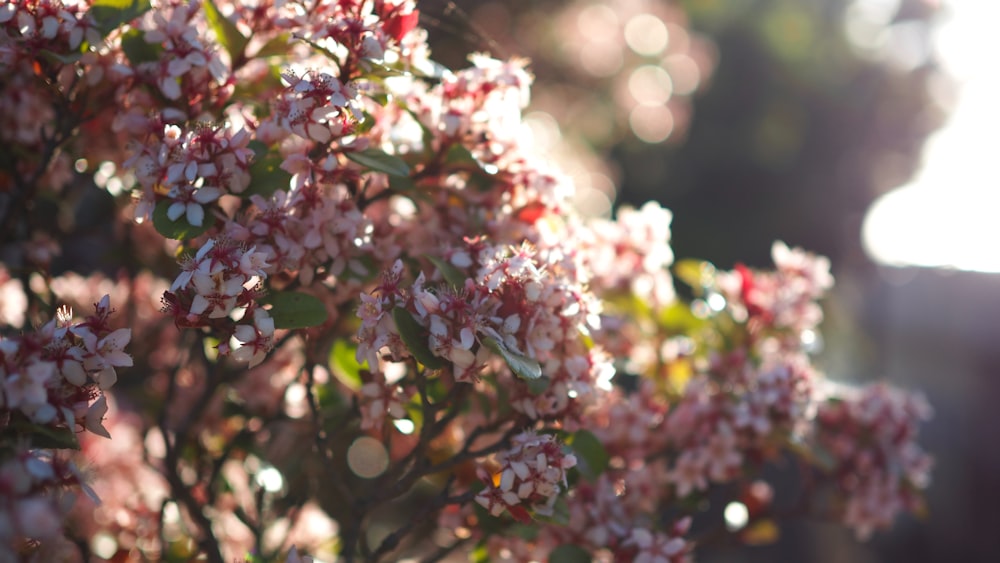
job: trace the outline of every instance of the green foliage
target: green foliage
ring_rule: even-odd
[[[286,55],[289,47],[290,36],[286,33],[282,33],[267,42],[258,50],[254,56],[258,58],[263,58]]]
[[[580,546],[572,544],[563,544],[552,550],[549,555],[548,559],[549,563],[588,563],[592,560],[589,552]]]
[[[691,287],[696,296],[704,293],[705,289],[713,285],[716,273],[715,268],[710,262],[692,259],[684,259],[676,262],[673,267],[673,272],[675,277]]]
[[[521,378],[529,381],[541,379],[542,375],[541,365],[536,360],[509,349],[503,342],[492,337],[486,337],[481,341],[485,346],[497,354],[502,357],[514,374]]]
[[[437,269],[451,286],[455,289],[459,289],[463,287],[467,278],[466,274],[449,262],[438,257],[428,255],[427,258]]]
[[[586,430],[580,430],[570,436],[567,443],[572,449],[577,458],[577,470],[588,480],[594,482],[606,470],[609,460],[609,455],[600,441],[594,434]]]
[[[253,195],[259,195],[268,199],[279,189],[287,190],[292,176],[280,167],[283,159],[277,152],[272,152],[262,143],[258,141],[251,141],[249,147],[255,152],[255,159],[249,169],[251,180],[249,186],[242,194],[246,197]]]
[[[325,322],[327,318],[327,312],[323,303],[314,296],[299,292],[290,291],[271,294],[260,302],[271,305],[269,313],[274,321],[275,328],[288,329],[306,328],[319,325]]]
[[[357,391],[362,386],[361,369],[367,369],[367,361],[360,363],[356,359],[357,346],[345,339],[336,339],[331,349],[329,357],[329,365],[334,375],[346,386],[353,391]]]
[[[370,148],[362,151],[346,152],[345,156],[349,159],[373,171],[385,173],[391,176],[408,176],[410,171],[409,165],[404,161],[396,156],[388,154],[378,149]]]
[[[177,240],[189,240],[197,237],[206,232],[211,224],[211,222],[207,214],[205,220],[201,226],[194,226],[189,223],[185,215],[180,216],[176,221],[170,219],[167,212],[174,201],[170,200],[162,200],[156,204],[153,213],[153,224],[156,231],[167,238]]]
[[[131,64],[135,66],[145,62],[152,62],[158,60],[163,50],[161,46],[152,44],[145,41],[143,33],[136,29],[132,29],[122,35],[121,43],[123,51]]]
[[[219,11],[212,0],[206,0],[203,5],[207,21],[214,32],[219,43],[225,48],[234,64],[244,58],[245,49],[249,39],[241,33],[234,23],[224,17]]]
[[[0,433],[0,443],[6,444],[13,443],[27,438],[31,448],[66,449],[80,450],[80,446],[75,432],[68,428],[56,428],[35,423],[15,414],[12,419]]]
[[[98,32],[104,37],[117,28],[138,18],[151,8],[150,0],[94,0],[89,13],[94,18]]]
[[[433,354],[428,346],[428,331],[415,320],[410,312],[401,307],[394,307],[392,315],[402,340],[416,360],[430,369],[441,369],[447,365],[445,360]]]

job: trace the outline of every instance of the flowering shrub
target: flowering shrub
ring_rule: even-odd
[[[742,522],[726,521],[734,538],[753,544],[780,513],[760,472],[769,462],[793,460],[807,476],[802,506],[839,518],[864,538],[903,511],[918,511],[931,462],[914,440],[928,409],[920,398],[880,385],[858,391],[832,384],[812,365],[808,354],[823,312],[817,302],[832,285],[828,260],[775,243],[775,271],[717,271],[708,263],[674,261],[669,245],[670,212],[654,204],[620,211],[616,219],[583,216],[572,207],[572,183],[525,146],[521,116],[532,80],[524,62],[473,55],[468,68],[452,72],[432,62],[411,0],[290,2],[19,0],[0,6],[0,114],[3,247],[0,365],[0,560],[309,560],[312,556],[371,561],[413,555],[435,560],[459,550],[478,560],[687,561],[720,524],[705,513],[703,500],[718,494],[746,509]],[[116,205],[113,242],[128,251],[118,275],[58,273],[54,265],[73,231],[47,219],[41,202],[94,191],[96,184]],[[76,323],[62,302],[85,308],[97,300],[94,314]],[[695,299],[678,299],[670,266]],[[86,257],[63,256],[62,261],[92,273]]]

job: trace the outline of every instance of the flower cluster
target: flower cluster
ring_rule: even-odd
[[[250,362],[251,367],[261,362],[271,348],[275,325],[267,311],[256,304],[260,285],[267,276],[267,255],[252,248],[246,249],[228,240],[217,241],[212,239],[199,249],[195,257],[184,260],[181,265],[182,272],[164,295],[164,311],[171,315],[179,327],[193,327],[219,325],[229,330],[236,342],[233,353],[237,360]],[[230,346],[220,346],[220,351],[226,352]],[[236,319],[229,318],[238,315]]]
[[[687,534],[691,521],[687,517],[674,525],[669,534],[641,528],[634,529],[624,545],[635,549],[633,561],[637,563],[684,563],[691,560],[690,556],[691,544],[682,538]]]
[[[486,487],[475,497],[475,501],[493,516],[498,516],[507,511],[520,521],[530,521],[529,509],[539,514],[550,515],[561,488],[566,489],[566,470],[576,465],[576,458],[571,454],[566,453],[552,436],[526,432],[513,437],[511,448],[502,452],[495,457],[499,468],[491,474],[484,468],[480,468],[479,475],[486,483]]]
[[[170,221],[176,221],[183,215],[189,225],[200,227],[206,223],[206,205],[211,210],[223,195],[243,193],[250,181],[248,170],[253,153],[247,146],[251,136],[245,130],[222,126],[209,126],[183,130],[178,125],[168,124],[156,129],[137,152],[124,163],[125,167],[135,170],[137,180],[143,191],[141,203],[137,208],[137,216],[147,218],[158,200],[157,193],[167,205],[166,214]]]
[[[11,338],[0,338],[0,414],[4,418],[0,430],[0,519],[0,558],[11,559],[16,556],[9,550],[26,542],[44,542],[47,557],[59,557],[66,541],[63,536],[63,522],[79,487],[89,490],[73,462],[51,449],[78,447],[77,431],[81,428],[104,438],[112,438],[103,422],[109,406],[105,394],[117,381],[117,368],[132,366],[132,359],[124,350],[131,337],[131,329],[114,329],[110,322],[112,312],[107,295],[95,307],[94,313],[82,321],[73,322],[68,308],[60,308],[57,317],[34,332]]]
[[[899,512],[923,510],[919,492],[928,486],[932,460],[916,442],[918,424],[930,417],[930,408],[922,395],[907,393],[879,383],[860,389],[837,389],[833,396],[821,405],[817,417],[817,442],[831,458],[828,462],[838,490],[843,499],[842,520],[862,539],[869,537],[875,530],[889,528]]]
[[[737,319],[748,324],[752,331],[772,329],[786,329],[798,333],[816,327],[822,319],[822,310],[816,302],[833,286],[829,260],[806,252],[801,249],[789,249],[784,243],[776,242],[772,248],[772,256],[777,270],[772,273],[754,272],[741,264],[735,271],[720,274],[717,279],[719,291],[726,299],[732,315]]]
[[[0,405],[10,416],[21,416],[30,423],[73,431],[79,426],[97,434],[109,437],[101,422],[108,407],[103,393],[117,382],[117,368],[131,366],[132,358],[123,351],[131,337],[131,330],[126,328],[113,329],[110,323],[111,309],[108,296],[104,296],[99,303],[94,304],[95,313],[79,323],[71,323],[72,313],[67,309],[61,309],[58,316],[35,332],[16,338],[0,339],[0,380],[1,384]]]
[[[916,398],[876,386],[852,395],[829,387],[803,345],[823,317],[817,301],[832,285],[828,260],[776,243],[774,271],[717,271],[708,264],[672,263],[670,212],[654,202],[610,217],[587,216],[575,207],[576,185],[533,146],[525,117],[532,79],[525,60],[473,55],[466,69],[451,71],[431,61],[415,3],[409,0],[231,1],[154,0],[129,3],[17,1],[0,9],[0,138],[25,159],[0,159],[0,182],[18,202],[94,189],[115,205],[107,235],[129,250],[117,279],[47,271],[63,240],[39,230],[37,218],[0,209],[22,276],[0,275],[0,321],[23,327],[54,301],[87,302],[107,292],[128,307],[129,329],[111,326],[110,296],[99,301],[94,315],[74,324],[66,311],[35,331],[0,340],[0,534],[8,552],[72,559],[79,544],[100,558],[305,560],[330,555],[375,561],[411,552],[435,558],[466,547],[500,560],[543,560],[566,552],[603,561],[687,561],[696,547],[701,501],[757,479],[764,464],[786,455],[830,482],[844,497],[844,521],[863,535],[918,505],[930,462],[915,444],[916,424],[925,414]],[[673,95],[654,83],[671,67],[681,76],[684,45],[653,44],[667,14],[629,14],[623,36],[634,53],[659,60],[634,72],[640,115]],[[81,445],[85,472],[104,505],[83,500],[69,515],[57,492],[86,485],[62,452]],[[442,519],[434,542],[417,538],[411,522],[383,535],[368,527],[396,524],[382,515],[414,504],[420,526]],[[115,412],[104,422],[118,369],[132,365],[126,343],[144,373],[141,384],[116,387]],[[696,294],[690,305],[675,293],[671,266]],[[66,256],[71,268],[89,256]]]
[[[64,560],[72,551],[66,551],[67,540],[63,534],[63,521],[74,501],[75,493],[67,492],[83,484],[83,479],[72,462],[37,451],[20,451],[0,464],[0,550],[0,558],[6,561],[18,560],[20,547],[29,546],[34,542],[40,542],[46,547],[37,556],[51,560]]]

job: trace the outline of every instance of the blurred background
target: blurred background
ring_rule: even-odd
[[[816,362],[830,377],[857,383],[883,377],[904,388],[923,389],[936,411],[921,440],[937,459],[925,520],[901,520],[895,529],[862,544],[836,525],[807,522],[786,526],[776,544],[705,552],[700,561],[879,562],[1000,561],[1000,359],[1000,185],[992,158],[1000,128],[1000,39],[993,28],[1000,19],[1000,1],[978,0],[426,0],[420,6],[436,60],[457,69],[471,51],[530,58],[537,78],[526,119],[538,150],[559,162],[580,188],[579,206],[590,213],[608,214],[621,205],[657,200],[673,211],[672,244],[678,258],[697,257],[728,269],[738,262],[767,268],[771,243],[778,239],[831,257],[838,283],[827,303],[824,349]]]

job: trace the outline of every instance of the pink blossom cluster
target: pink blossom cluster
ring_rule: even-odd
[[[231,348],[233,357],[240,361],[249,362],[251,367],[261,362],[271,348],[275,329],[273,321],[266,310],[256,305],[262,282],[266,276],[266,254],[253,248],[247,249],[231,241],[210,239],[200,248],[195,256],[184,260],[181,264],[182,272],[164,295],[164,312],[172,316],[178,327],[214,326],[230,333],[235,343],[219,345],[220,352],[227,353]]]
[[[710,482],[723,483],[742,476],[745,464],[758,464],[776,455],[782,445],[793,440],[801,440],[808,430],[815,411],[815,385],[820,377],[803,356],[774,357],[757,367],[740,353],[717,360],[708,373],[695,376],[688,384],[680,401],[668,416],[665,425],[673,446],[680,452],[669,475],[678,496],[683,497],[694,491],[705,491]]]
[[[150,11],[141,24],[145,43],[163,48],[155,61],[143,62],[135,66],[135,72],[141,77],[154,82],[160,93],[170,100],[180,100],[184,95],[190,107],[200,107],[201,97],[208,101],[225,95],[217,90],[227,85],[230,70],[221,58],[219,48],[205,39],[203,13],[200,4],[171,0],[164,0],[156,10]]]
[[[930,417],[931,409],[922,395],[901,391],[880,383],[857,389],[839,389],[820,406],[817,416],[817,442],[832,459],[828,460],[838,492],[842,499],[841,513],[844,524],[853,529],[859,538],[866,539],[876,530],[889,528],[899,513],[923,511],[923,501],[919,492],[929,484],[932,460],[916,441],[919,424]]]
[[[84,480],[75,465],[62,456],[53,456],[49,453],[35,450],[22,450],[7,458],[0,465],[0,559],[7,561],[18,561],[23,547],[28,547],[34,542],[40,542],[46,547],[38,555],[49,560],[62,560],[72,552],[66,549],[63,527],[67,513],[73,504],[75,495],[74,489],[84,484]]]
[[[597,322],[598,305],[580,283],[567,275],[561,262],[543,262],[564,256],[555,252],[542,252],[532,245],[504,248],[476,240],[447,254],[445,269],[452,272],[452,280],[430,286],[421,272],[408,291],[398,283],[402,265],[386,276],[374,295],[362,297],[358,358],[377,369],[383,347],[396,361],[409,355],[396,321],[390,320],[398,306],[426,332],[426,346],[430,353],[449,362],[455,382],[474,382],[499,353],[517,375],[528,379],[548,377],[547,389],[533,391],[526,383],[511,384],[511,406],[533,419],[574,418],[599,387],[611,378],[611,366],[598,349],[588,349],[584,337]],[[524,366],[514,365],[524,358]]]
[[[16,0],[0,7],[0,24],[4,25],[6,33],[16,37],[23,48],[38,49],[43,48],[50,49],[56,53],[77,49],[85,39],[91,42],[94,38],[92,19],[87,18],[87,2],[59,1],[38,1]],[[15,53],[20,49],[5,46],[2,52],[6,57]]]
[[[20,193],[53,195],[92,176],[121,204],[117,235],[134,243],[136,257],[117,280],[48,275],[39,259],[25,286],[4,276],[0,295],[68,296],[80,302],[108,290],[128,303],[130,328],[112,328],[108,296],[79,324],[63,312],[38,330],[0,341],[0,491],[0,516],[9,520],[7,544],[25,536],[56,549],[66,511],[46,494],[65,485],[82,485],[59,457],[21,446],[23,440],[66,441],[49,449],[70,448],[79,427],[108,438],[106,392],[132,360],[122,349],[129,343],[146,377],[118,393],[109,423],[116,441],[81,440],[93,486],[105,505],[82,503],[71,517],[77,541],[106,558],[190,557],[306,560],[336,545],[345,560],[376,560],[436,549],[482,549],[497,560],[544,560],[560,548],[602,561],[688,561],[697,544],[690,528],[698,503],[718,485],[746,482],[785,451],[832,482],[845,497],[844,521],[863,534],[916,506],[930,463],[913,441],[923,412],[914,398],[877,386],[854,397],[832,392],[802,343],[823,317],[818,301],[832,285],[828,260],[778,243],[773,248],[776,270],[720,272],[703,263],[694,289],[704,308],[682,302],[674,291],[669,211],[654,202],[611,218],[586,216],[574,207],[575,184],[530,146],[524,124],[532,79],[525,60],[473,55],[467,69],[452,71],[431,62],[415,4],[408,0],[355,0],[226,2],[159,0],[127,8],[90,3],[14,2],[0,8],[0,63],[12,77],[0,84],[1,136],[38,160],[0,169]],[[408,523],[372,546],[377,510],[423,499],[421,521],[440,517],[442,547],[416,537]],[[43,233],[14,241],[33,255],[50,256]],[[27,317],[2,302],[2,320]]]
[[[57,317],[35,332],[12,338],[0,338],[0,379],[2,386],[0,405],[10,416],[24,417],[26,422],[54,428],[66,428],[74,432],[78,426],[105,437],[110,437],[102,425],[103,415],[108,410],[104,392],[112,387],[118,379],[116,368],[132,366],[132,359],[124,350],[132,335],[129,328],[112,329],[109,319],[112,313],[108,296],[104,296],[99,303],[94,304],[95,312],[82,321],[73,324],[69,309],[61,309]]]
[[[175,124],[167,124],[156,128],[136,153],[122,164],[127,168],[135,170],[136,178],[142,189],[142,199],[136,210],[137,217],[149,218],[157,200],[168,203],[166,215],[173,222],[183,216],[190,225],[200,227],[205,224],[206,206],[210,209],[223,195],[243,193],[250,181],[248,170],[253,153],[247,146],[251,136],[243,129],[236,130],[225,126],[203,126],[185,130]]]
[[[551,515],[560,490],[567,488],[566,470],[576,465],[576,457],[564,452],[560,444],[550,435],[539,435],[533,432],[527,432],[513,436],[511,448],[496,455],[497,470],[491,475],[485,468],[479,468],[480,478],[486,482],[486,487],[475,496],[475,501],[493,516],[501,516],[506,510],[519,520],[530,521],[528,509],[538,514]]]
[[[106,439],[111,437],[103,422],[109,406],[105,394],[117,381],[117,369],[133,365],[132,359],[124,350],[132,335],[129,328],[114,329],[110,322],[111,310],[108,295],[94,305],[94,313],[81,321],[73,322],[69,308],[60,308],[56,317],[36,331],[9,338],[0,337],[0,414],[2,418],[3,446],[0,467],[0,558],[13,561],[17,547],[39,541],[47,545],[41,553],[58,558],[66,542],[63,536],[64,521],[80,487],[89,492],[84,478],[70,459],[58,450],[78,447],[77,432],[85,430]]]
[[[816,300],[824,295],[833,285],[829,260],[812,254],[798,248],[790,249],[783,242],[776,242],[771,249],[776,268],[773,273],[754,272],[740,264],[734,271],[720,274],[717,279],[719,292],[726,298],[732,316],[742,322],[746,322],[752,332],[770,329],[785,329],[798,332],[816,327],[822,319],[822,311]]]

